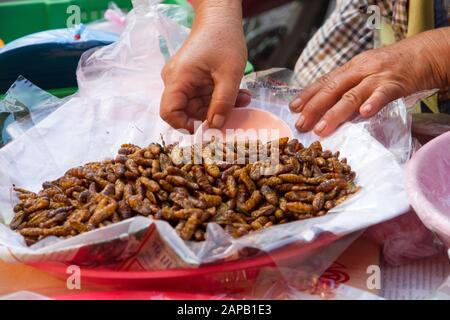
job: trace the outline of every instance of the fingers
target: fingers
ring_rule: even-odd
[[[399,86],[395,84],[389,84],[387,85],[380,86],[375,89],[371,95],[363,104],[359,110],[361,116],[366,117],[370,117],[374,115],[389,103],[403,96],[404,89]]]
[[[214,128],[218,128],[222,127],[228,114],[235,105],[238,94],[239,88],[239,81],[234,81],[231,79],[221,77],[220,79],[215,79],[215,87],[213,92],[212,97],[207,116],[207,119],[210,127]]]
[[[331,92],[335,91],[340,83],[344,67],[338,67],[332,71],[327,74],[322,76],[316,81],[306,88],[299,93],[298,97],[291,102],[289,106],[292,112],[301,112],[306,103],[312,99],[320,90],[324,89],[327,91]],[[349,74],[345,73],[344,76]]]
[[[350,119],[355,113],[357,113],[361,105],[371,94],[373,90],[373,86],[367,81],[363,81],[358,85],[345,93],[339,101],[331,108],[327,111],[314,127],[314,131],[317,135],[324,136],[330,135],[332,133],[343,123]]]
[[[342,74],[338,74],[332,77],[328,76],[324,76],[317,82],[320,84],[320,88],[313,97],[303,103],[301,114],[296,124],[296,128],[300,131],[303,132],[311,130],[313,127],[325,113],[328,110],[340,100],[344,93],[359,83],[360,79],[358,75],[351,72],[349,72]],[[352,99],[358,98],[357,96]]]
[[[175,129],[179,129],[183,128],[193,132],[194,128],[194,119],[190,118],[185,111],[188,101],[187,96],[180,90],[176,90],[176,88],[167,87],[164,91],[161,99],[160,110],[160,117]]]
[[[240,89],[235,103],[235,107],[245,107],[250,104],[251,100],[251,93],[249,90],[245,89]]]
[[[204,121],[206,118],[209,104],[211,99],[211,95],[204,95],[206,96],[202,96],[189,99],[187,109],[186,107],[186,112],[188,116],[195,119],[200,121]]]

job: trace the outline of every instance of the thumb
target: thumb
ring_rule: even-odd
[[[214,128],[218,128],[222,127],[224,123],[229,112],[234,108],[239,90],[239,81],[235,81],[225,78],[219,79],[215,85],[210,104],[207,116],[208,122],[210,127]]]

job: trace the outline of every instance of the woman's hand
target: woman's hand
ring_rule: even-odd
[[[203,121],[207,119],[210,126],[218,128],[222,126],[229,111],[236,106],[246,106],[251,100],[249,91],[239,89],[247,58],[247,50],[242,25],[241,0],[219,1],[202,0],[194,2],[196,16],[191,33],[184,45],[168,62],[162,71],[162,76],[165,86],[160,107],[160,117],[176,129],[182,128],[193,132],[195,120]]]
[[[450,28],[444,28],[422,33],[418,35],[383,48],[368,51],[355,57],[347,63],[322,77],[299,94],[298,98],[291,102],[290,109],[294,112],[301,112],[296,124],[298,130],[304,132],[313,129],[316,134],[323,136],[333,133],[339,125],[350,119],[359,112],[364,117],[371,117],[390,102],[404,96],[423,90],[437,88],[444,88],[449,85],[450,63]]]

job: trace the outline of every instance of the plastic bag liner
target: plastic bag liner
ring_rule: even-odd
[[[409,150],[408,138],[401,139],[405,145],[401,148],[390,140],[387,134],[377,141],[371,134],[370,128],[378,128],[377,132],[391,132],[395,140],[409,134],[403,112],[393,112],[397,108],[404,111],[403,101],[394,102],[382,116],[398,120],[386,124],[402,125],[398,132],[394,127],[384,128],[384,122],[361,121],[344,125],[333,135],[321,140],[325,148],[339,151],[357,173],[356,183],[363,188],[360,192],[322,217],[275,226],[235,239],[227,235],[219,225],[209,223],[205,243],[184,242],[167,222],[137,217],[68,239],[46,238],[30,247],[26,247],[23,238],[7,226],[13,216],[13,207],[17,200],[12,190],[12,184],[37,192],[42,183],[57,178],[70,168],[84,163],[113,157],[118,145],[126,142],[144,145],[159,140],[161,133],[167,137],[173,130],[159,118],[159,101],[163,86],[159,75],[165,60],[160,48],[163,38],[170,53],[177,49],[188,31],[159,13],[155,4],[136,8],[128,15],[125,29],[117,43],[85,54],[78,68],[79,95],[71,98],[35,126],[0,150],[0,216],[4,223],[0,225],[0,258],[7,261],[20,261],[28,263],[57,262],[118,270],[155,270],[179,268],[193,268],[203,265],[251,257],[264,253],[269,254],[280,269],[294,266],[298,272],[318,272],[327,267],[342,250],[366,227],[388,220],[405,212],[409,208],[403,184],[403,170],[397,159],[402,159],[404,155],[395,154],[385,147],[395,145],[397,150]],[[273,112],[294,128],[296,116],[290,113],[285,103],[277,104],[277,99],[286,100],[286,96],[273,88],[261,89],[263,99],[256,97],[252,105]],[[301,134],[293,130],[297,138],[307,145],[318,138],[312,133]],[[284,263],[286,255],[295,259],[293,264]]]

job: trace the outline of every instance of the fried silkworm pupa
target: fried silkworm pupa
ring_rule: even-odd
[[[227,196],[231,198],[235,198],[237,194],[238,190],[237,184],[235,179],[232,175],[228,175],[226,179],[226,186]]]
[[[261,216],[260,216],[251,223],[251,226],[254,230],[258,230],[263,228],[265,224],[269,222],[270,221],[268,217],[263,215]]]
[[[347,185],[347,181],[343,179],[329,179],[331,180],[327,180],[319,184],[316,189],[319,192],[324,192],[324,193],[332,191],[335,187],[343,188],[344,187]]]
[[[322,209],[325,202],[325,194],[322,192],[318,192],[320,193],[315,194],[312,200],[312,204],[315,210],[318,211]]]
[[[208,193],[212,193],[212,187],[208,179],[199,166],[194,166],[192,169],[197,183],[200,187],[201,188]]]
[[[241,170],[239,177],[240,181],[245,185],[249,193],[253,193],[256,189],[256,185],[255,184],[248,175],[246,171],[247,170]]]
[[[215,207],[221,204],[222,203],[222,199],[220,196],[216,195],[211,195],[203,193],[202,193],[199,199],[205,201],[207,207]]]
[[[267,216],[271,215],[275,212],[276,208],[274,205],[268,205],[263,207],[262,207],[254,211],[252,211],[251,215],[253,218],[257,218],[261,216]]]
[[[265,199],[269,204],[273,205],[277,205],[278,203],[278,198],[277,193],[270,188],[271,187],[267,185],[263,185],[260,190]]]
[[[180,237],[185,240],[191,240],[191,239],[198,227],[199,226],[209,217],[208,213],[202,210],[198,209],[189,209],[192,211],[189,215],[189,217],[180,232]]]
[[[89,163],[67,170],[63,176],[53,181],[43,183],[40,192],[31,192],[14,186],[18,198],[10,228],[22,233],[28,246],[50,235],[65,238],[99,228],[139,215],[168,221],[184,240],[203,241],[208,222],[218,223],[235,238],[253,231],[292,221],[325,215],[331,209],[343,202],[360,189],[354,182],[356,175],[345,158],[339,160],[339,152],[324,151],[320,142],[313,142],[309,147],[305,147],[297,140],[284,137],[264,145],[257,141],[223,143],[216,139],[207,143],[181,148],[177,144],[171,145],[153,143],[144,148],[131,144],[123,144],[115,159]],[[269,157],[278,157],[278,162],[250,158],[265,151]],[[203,163],[183,163],[184,160],[203,160]],[[216,164],[212,159],[223,157]]]
[[[287,192],[285,195],[286,200],[293,202],[299,201],[302,202],[312,202],[314,198],[315,194],[313,192],[309,191],[289,191],[291,192]]]
[[[220,177],[221,175],[221,174],[220,170],[218,166],[214,164],[205,164],[204,166],[207,173],[212,177],[216,179]]]
[[[310,214],[315,212],[316,211],[313,205],[308,204],[300,202],[288,202],[286,205],[286,209],[289,211],[296,213],[303,214]]]
[[[250,198],[243,204],[242,209],[248,212],[253,210],[254,208],[258,206],[261,201],[262,203],[263,197],[260,191],[259,190],[255,190],[250,196]]]
[[[105,220],[111,217],[115,211],[117,207],[117,202],[111,198],[101,198],[101,199],[96,208],[89,220],[89,224],[96,225]]]

